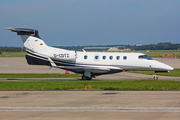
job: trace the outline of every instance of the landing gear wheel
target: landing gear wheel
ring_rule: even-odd
[[[156,71],[154,76],[153,74],[154,77],[153,78],[154,80],[158,80],[157,74]]]
[[[83,75],[82,78],[82,80],[86,80],[87,79],[86,76]]]
[[[93,78],[85,76],[83,74],[82,79],[83,80],[91,80]]]
[[[158,80],[158,77],[156,76],[153,77],[154,80]]]
[[[91,80],[92,78],[91,77],[87,77],[87,80]]]

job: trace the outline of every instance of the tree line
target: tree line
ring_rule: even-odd
[[[116,47],[120,49],[129,48],[132,50],[177,50],[179,49],[180,51],[180,44],[173,44],[170,42],[166,42],[168,43],[164,43],[152,44],[139,46],[133,45],[105,45],[89,46],[53,46],[55,47],[69,50],[82,51],[82,49],[84,49],[86,47],[98,47],[96,48],[103,47]],[[25,48],[23,47],[24,48],[18,47],[0,47],[0,54],[5,51],[6,52],[25,52]],[[89,50],[85,50],[88,51],[103,51],[108,49],[87,49]]]
[[[25,48],[23,47],[24,48],[20,47],[0,47],[0,54],[2,54],[2,52],[25,52]]]
[[[169,42],[165,43],[152,44],[139,46],[131,46],[129,47],[133,50],[176,50],[180,49],[180,44],[173,44]]]
[[[179,49],[180,51],[180,44],[172,44],[171,42],[168,42],[164,43],[152,44],[139,46],[133,45],[106,45],[90,46],[58,46],[58,48],[66,49],[71,50],[75,50],[79,51],[85,48],[86,47],[116,47],[120,49],[129,48],[132,50],[177,50]],[[89,49],[86,51],[94,51],[98,50],[103,51],[103,49]],[[106,48],[105,50],[107,50]]]

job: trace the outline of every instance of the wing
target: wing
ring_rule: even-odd
[[[109,66],[89,66],[91,65],[85,66],[79,66],[81,65],[75,66],[58,66],[49,58],[48,58],[50,62],[52,67],[54,67],[68,70],[78,73],[84,73],[84,71],[88,71],[99,74],[102,73],[112,73],[121,72],[124,70],[120,68],[119,67]]]

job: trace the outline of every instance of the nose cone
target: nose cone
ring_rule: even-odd
[[[170,66],[163,63],[162,62],[161,69],[169,71],[172,71],[173,69],[174,68]]]
[[[154,65],[152,65],[154,69],[154,70],[159,71],[172,71],[173,69],[174,68],[166,64],[162,63],[158,61],[155,61],[154,59],[153,64]]]

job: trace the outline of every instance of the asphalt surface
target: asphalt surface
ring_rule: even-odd
[[[0,120],[30,120],[34,119],[57,120],[61,119],[62,120],[73,120],[71,119],[77,120],[81,119],[90,120],[101,119],[105,120],[114,119],[122,119],[122,120],[126,119],[133,120],[140,119],[145,120],[143,119],[150,120],[179,120],[180,116],[180,91],[0,91]]]

